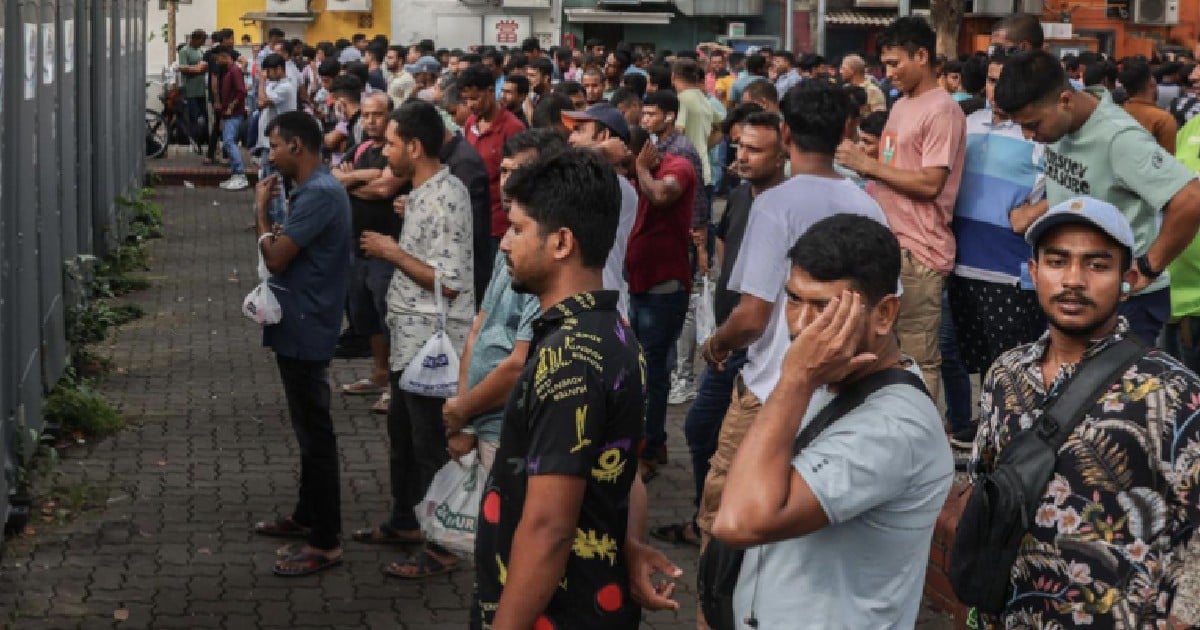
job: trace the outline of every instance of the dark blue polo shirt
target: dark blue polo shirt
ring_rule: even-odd
[[[270,282],[283,311],[281,323],[264,327],[263,344],[282,356],[303,360],[327,361],[331,359],[340,333],[348,283],[348,271],[352,255],[351,211],[349,198],[344,188],[331,174],[327,167],[322,166],[292,192],[289,199],[290,210],[283,226],[283,232],[301,248],[283,273],[272,275]]]

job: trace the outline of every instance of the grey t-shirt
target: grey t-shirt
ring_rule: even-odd
[[[735,618],[739,630],[752,630],[744,621],[753,612],[760,628],[816,629],[913,628],[918,613],[933,529],[950,487],[953,475],[953,459],[936,407],[927,395],[907,385],[891,385],[871,394],[860,407],[837,420],[793,459],[793,465],[815,494],[831,524],[809,535],[752,548],[746,552],[734,598]],[[824,388],[815,394],[803,421],[807,423],[833,398]]]

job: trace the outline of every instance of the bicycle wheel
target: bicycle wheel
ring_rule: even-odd
[[[153,110],[147,109],[145,113],[146,128],[145,155],[150,158],[159,158],[165,154],[169,145],[169,129],[160,113]]]

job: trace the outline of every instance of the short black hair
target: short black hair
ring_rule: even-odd
[[[1143,57],[1132,57],[1123,60],[1118,76],[1120,82],[1131,96],[1142,92],[1153,78],[1149,62]]]
[[[901,253],[899,243],[889,228],[876,220],[857,214],[836,214],[816,222],[802,234],[788,253],[791,264],[819,282],[848,280],[854,288],[860,291],[868,304],[878,303],[884,297],[895,293],[901,269]]]
[[[641,97],[645,95],[648,82],[648,76],[637,73],[628,73],[623,76],[620,84]]]
[[[533,128],[554,128],[562,123],[562,111],[573,111],[573,105],[569,97],[559,92],[553,92],[541,98],[533,112],[530,123]]]
[[[415,139],[422,145],[425,155],[436,159],[444,141],[445,129],[443,121],[440,114],[435,106],[427,102],[419,100],[409,100],[389,115],[389,120],[397,124],[397,134],[403,139]]]
[[[374,59],[379,62],[382,62],[386,56],[388,49],[386,45],[377,42],[373,42],[368,45],[367,52],[371,54]]]
[[[421,39],[416,45],[421,52],[426,55],[430,55],[437,49],[434,40],[430,39]]]
[[[532,68],[544,77],[552,77],[553,73],[553,64],[548,57],[539,57],[539,58],[532,60],[528,63],[528,67]]]
[[[865,88],[856,85],[844,84],[843,88],[851,100],[853,107],[850,113],[851,118],[858,118],[862,108],[868,104],[869,98]]]
[[[880,50],[897,47],[903,48],[911,57],[923,48],[927,50],[931,64],[936,56],[936,32],[924,18],[911,16],[897,18],[878,35],[877,44]]]
[[[1110,61],[1105,60],[1087,65],[1084,72],[1083,81],[1085,87],[1096,85],[1102,85],[1108,82],[1114,83],[1118,80],[1120,73],[1117,65]],[[1136,93],[1137,90],[1131,89],[1122,79],[1122,83],[1129,93]]]
[[[521,45],[521,50],[525,52],[541,51],[540,40],[535,37],[530,37],[525,39],[524,39]]]
[[[388,50],[396,52],[400,60],[403,62],[407,56],[408,48],[403,45],[393,45],[388,48]]]
[[[743,95],[748,95],[753,100],[764,100],[770,102],[779,102],[779,96],[778,91],[774,83],[768,80],[757,80],[751,82],[744,90]]]
[[[962,88],[964,92],[975,95],[982,94],[986,86],[988,61],[987,57],[983,55],[974,55],[962,64],[961,77]]]
[[[778,135],[782,133],[780,128],[781,120],[779,116],[772,112],[768,112],[764,110],[748,114],[741,122],[747,126],[763,127],[773,129]]]
[[[481,64],[474,64],[459,73],[458,79],[458,84],[460,89],[469,88],[475,88],[481,90],[494,90],[496,80],[491,71]]]
[[[683,59],[677,59],[671,66],[671,75],[677,77],[690,84],[702,84],[704,81],[704,73],[697,61],[685,58]]]
[[[505,67],[505,73],[509,74],[518,69],[523,70],[528,64],[528,60],[524,54],[518,52],[511,55],[508,63]]]
[[[347,75],[356,77],[363,85],[367,85],[369,81],[369,68],[366,63],[359,61],[351,61],[344,64],[343,69]]]
[[[699,54],[694,50],[681,50],[675,54],[676,60],[683,59],[690,59],[694,61],[699,61]]]
[[[617,48],[609,53],[615,60],[619,68],[623,71],[632,65],[632,57],[629,51],[619,48]]]
[[[482,56],[477,53],[466,53],[460,56],[459,62],[465,62],[469,65],[480,64],[482,63]]]
[[[995,105],[1002,111],[1013,114],[1032,104],[1056,99],[1059,94],[1072,89],[1068,81],[1067,76],[1060,62],[1049,52],[1039,50],[1018,53],[1009,58],[1005,64],[995,87],[994,96]]]
[[[888,120],[888,112],[884,111],[874,111],[860,121],[859,128],[861,132],[876,136],[881,136]]]
[[[555,51],[554,56],[556,60],[563,61],[569,61],[573,58],[572,51],[568,49],[564,48],[560,48]]]
[[[846,123],[854,104],[844,89],[826,81],[805,81],[787,91],[781,106],[784,119],[789,129],[792,143],[802,151],[833,154],[842,138]]]
[[[1007,16],[996,23],[992,28],[993,33],[1001,31],[1005,32],[1007,39],[1015,44],[1027,42],[1035,49],[1041,49],[1044,44],[1044,32],[1039,15],[1019,13]]]
[[[604,41],[599,38],[589,38],[585,43],[585,48],[590,48],[598,46],[606,46]]]
[[[524,211],[537,223],[541,236],[565,228],[572,232],[580,249],[582,264],[589,269],[603,269],[615,239],[620,211],[621,194],[616,173],[612,167],[594,151],[567,149],[553,156],[541,156],[533,162],[514,171],[504,186],[504,191],[514,202],[522,204]]]
[[[266,128],[265,134],[269,136],[273,132],[277,132],[286,143],[298,138],[302,147],[309,152],[320,153],[323,138],[320,126],[313,117],[303,111],[292,111],[280,114],[272,119]]]
[[[356,42],[368,39],[364,33],[356,33],[352,35],[351,41]]]
[[[558,85],[553,88],[553,93],[560,94],[569,97],[578,94],[584,94],[584,89],[582,84],[576,81],[561,81]]]
[[[764,56],[755,54],[748,57],[746,63],[746,71],[752,75],[757,75],[766,76],[768,59]]]
[[[285,32],[282,29],[275,27],[268,29],[268,38],[270,39],[278,37],[278,38],[282,38],[286,36]]]
[[[316,50],[323,52],[326,56],[327,59],[336,57],[337,53],[336,47],[330,42],[326,41],[321,41],[316,46]]]
[[[672,89],[672,70],[663,66],[656,65],[650,67],[646,70],[648,77],[648,84],[654,84],[658,90]]]
[[[285,62],[284,58],[280,55],[272,52],[264,57],[261,63],[261,68],[265,70],[267,69],[280,68],[284,66]]]
[[[347,74],[335,77],[331,84],[330,93],[336,96],[343,96],[349,98],[354,101],[360,101],[363,88],[363,82],[356,76]]]
[[[339,51],[349,46],[351,42],[344,38],[340,38],[335,41],[335,46]]]
[[[615,107],[634,101],[642,103],[642,96],[627,87],[621,87],[614,91],[608,102]]]
[[[516,88],[518,94],[528,95],[530,88],[530,83],[527,77],[521,74],[511,74],[506,77],[505,82],[507,83],[511,82]]]
[[[774,57],[778,57],[786,59],[790,67],[791,66],[795,65],[795,55],[790,51],[784,50],[779,51],[774,51],[772,55]]]
[[[510,137],[504,142],[502,156],[509,157],[527,150],[538,150],[538,157],[548,157],[555,155],[567,149],[569,145],[566,140],[552,129],[542,128],[530,128]]]
[[[751,115],[764,112],[764,108],[760,105],[756,103],[741,103],[729,110],[725,118],[721,123],[722,133],[728,137],[731,133],[733,126],[744,123],[747,118]]]
[[[664,113],[668,112],[678,114],[680,105],[678,97],[674,91],[670,90],[661,90],[647,94],[642,104],[647,107],[653,106],[658,108]]]
[[[328,77],[335,78],[340,74],[341,64],[336,59],[328,58],[318,65],[318,77]]]

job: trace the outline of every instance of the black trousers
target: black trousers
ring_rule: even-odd
[[[410,393],[399,388],[400,372],[391,372],[391,396],[387,425],[390,445],[389,454],[390,476],[393,505],[392,513],[386,525],[395,530],[412,530],[420,528],[413,509],[424,497],[435,475],[449,460],[445,431],[442,421],[442,410],[445,400]]]
[[[276,355],[293,427],[301,452],[301,472],[299,498],[292,516],[293,522],[311,528],[307,543],[313,547],[325,550],[335,549],[340,546],[341,523],[339,468],[336,436],[333,429],[330,407],[331,392],[327,377],[328,361],[306,361]]]

